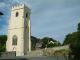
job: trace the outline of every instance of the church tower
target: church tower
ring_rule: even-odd
[[[12,7],[11,12],[11,16],[9,21],[8,32],[8,38],[6,44],[6,50],[7,52],[11,52],[15,51],[16,52],[16,56],[22,56],[26,54],[28,52],[26,51],[31,51],[31,42],[30,35],[31,37],[31,32],[30,27],[31,29],[30,22],[30,15],[31,11],[28,7],[23,4],[19,5],[17,5]]]

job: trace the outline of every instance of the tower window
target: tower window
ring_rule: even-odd
[[[17,45],[17,36],[15,34],[12,38],[12,45]]]
[[[28,13],[26,13],[26,19],[28,17]]]
[[[19,13],[17,11],[16,13],[16,17],[18,17]]]

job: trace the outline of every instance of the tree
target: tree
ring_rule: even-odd
[[[53,38],[45,37],[41,39],[42,43],[42,48],[51,47],[52,47],[56,46],[61,45],[58,41],[57,43],[57,40],[51,39]],[[49,43],[50,41],[55,42],[53,43]]]
[[[78,23],[78,27],[77,30],[80,31],[80,23]]]
[[[6,48],[6,45],[7,35],[0,35],[0,52],[5,52]],[[31,36],[31,43],[32,41],[31,46],[33,51],[34,50],[37,42],[39,41],[39,39],[33,36]]]
[[[0,35],[0,52],[4,52],[6,49],[6,44],[7,36],[5,35]]]
[[[67,45],[67,44],[71,43],[71,39],[70,41],[72,34],[68,34],[68,36],[67,34],[64,40],[63,45]]]
[[[65,39],[64,40],[63,45],[70,44],[69,48],[70,48],[71,51],[70,51],[69,55],[74,56],[72,60],[80,60],[80,24],[79,22],[77,31],[67,35]]]
[[[73,60],[80,60],[80,32],[76,32],[77,36],[75,41],[70,44],[70,50],[71,50],[70,54],[73,55],[74,55]]]
[[[73,32],[73,33],[66,35],[65,39],[64,40],[63,45],[65,45],[73,43],[77,41],[78,37],[78,33],[77,32]]]
[[[37,38],[33,36],[31,36],[31,46],[32,50],[35,50],[36,48],[36,43],[39,42],[40,39]]]

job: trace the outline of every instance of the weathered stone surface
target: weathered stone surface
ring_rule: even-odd
[[[1,52],[1,57],[11,57],[16,56],[16,53],[14,52]]]
[[[8,39],[6,43],[6,50],[7,52],[16,51],[16,56],[25,56],[23,55],[27,53],[27,51],[31,51],[31,38],[30,40],[31,36],[31,32],[30,27],[31,29],[30,22],[30,15],[31,11],[28,7],[23,4],[21,4],[19,5],[13,6],[11,10],[11,14],[9,22],[8,31]],[[16,40],[12,38],[14,37],[15,35],[17,39],[16,38],[17,41],[15,46],[13,43],[14,40]]]

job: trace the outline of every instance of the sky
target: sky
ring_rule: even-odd
[[[24,4],[28,6],[31,10],[31,32],[32,36],[34,36],[38,38],[49,37],[50,37],[58,41],[63,42],[64,39],[67,34],[77,31],[77,25],[80,21],[80,0],[0,0],[0,12],[2,12],[5,14],[2,16],[0,16],[0,35],[2,35],[7,34],[8,24],[10,16],[10,10],[13,5],[20,4]]]

